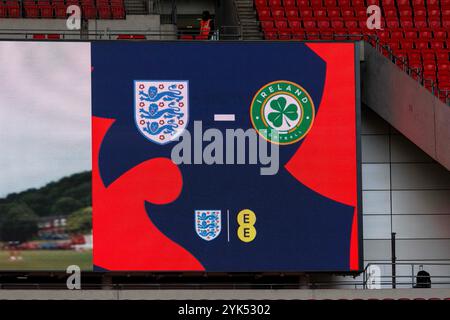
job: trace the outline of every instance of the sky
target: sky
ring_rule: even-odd
[[[10,193],[43,186],[50,182],[71,174],[91,169],[91,89],[90,76],[91,68],[89,43],[14,42],[0,42],[0,105],[0,199]]]

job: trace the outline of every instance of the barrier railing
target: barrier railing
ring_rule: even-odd
[[[430,273],[429,279],[422,279],[427,281],[430,280],[430,286],[441,286],[450,287],[450,263],[425,263],[421,262],[415,263],[393,263],[382,262],[378,263],[370,263],[366,265],[363,275],[363,287],[364,289],[368,288],[368,282],[373,279],[369,273],[370,268],[374,266],[380,267],[381,266],[386,266],[391,268],[406,267],[410,269],[409,275],[396,275],[390,274],[382,275],[384,274],[377,275],[379,285],[383,287],[390,286],[394,288],[397,286],[408,287],[413,288],[418,286],[418,278],[422,278],[416,274],[422,269],[424,270],[436,267],[448,267],[448,273],[443,275]]]
[[[242,39],[242,27],[238,25],[236,26],[221,26],[221,28],[214,31],[209,39],[196,39],[195,37],[198,33],[195,29],[190,32],[185,30],[173,31],[147,30],[149,31],[123,30],[118,31],[109,29],[83,32],[77,31],[63,30],[35,29],[31,31],[20,29],[0,29],[0,39],[35,39],[35,35],[59,35],[59,38],[53,38],[50,40],[151,40],[175,40],[187,35],[192,35],[194,40],[225,40]],[[347,34],[333,33],[330,40],[350,40],[355,41],[362,40],[367,41],[381,53],[423,86],[429,88],[431,93],[448,105],[450,105],[450,90],[440,89],[435,81],[423,77],[423,70],[410,67],[406,60],[395,55],[391,48],[387,44],[383,44],[377,36],[373,34]],[[306,34],[305,40],[312,40],[317,41],[318,34]],[[125,39],[124,37],[129,35],[136,36]]]
[[[430,273],[429,279],[431,288],[450,288],[450,262],[436,263],[413,262],[401,263],[374,262],[367,264],[359,278],[346,280],[339,278],[324,280],[328,275],[318,274],[256,274],[252,275],[228,274],[219,275],[205,274],[144,273],[140,272],[122,273],[113,272],[107,273],[83,272],[81,284],[83,289],[99,290],[104,289],[129,290],[138,289],[159,290],[182,289],[334,289],[338,288],[347,289],[366,289],[375,288],[369,285],[374,278],[369,274],[370,268],[375,267],[401,268],[404,270],[393,278],[392,273],[380,274],[376,280],[380,288],[424,288],[417,285],[420,277],[416,274],[422,268]],[[67,274],[60,272],[30,272],[29,273],[7,272],[0,273],[0,289],[67,289],[65,280]],[[433,273],[439,267],[444,274]],[[38,277],[42,281],[35,281]]]

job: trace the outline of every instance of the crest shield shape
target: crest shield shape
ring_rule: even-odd
[[[188,81],[169,80],[165,81],[147,80],[134,80],[134,114],[136,127],[141,134],[149,140],[158,144],[165,144],[170,142],[179,137],[187,126],[189,105],[188,101]]]
[[[195,210],[195,229],[198,236],[206,241],[210,241],[218,237],[221,231],[221,210]]]

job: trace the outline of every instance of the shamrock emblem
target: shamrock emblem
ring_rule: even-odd
[[[284,121],[289,125],[288,119],[293,121],[298,118],[297,106],[294,104],[290,104],[286,106],[287,102],[284,97],[280,97],[280,98],[272,100],[270,104],[271,108],[274,110],[268,114],[268,120],[277,128],[282,126]]]

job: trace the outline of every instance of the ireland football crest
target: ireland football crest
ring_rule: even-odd
[[[210,241],[216,238],[220,234],[221,230],[221,210],[195,210],[195,229],[198,236],[206,241]]]
[[[315,111],[313,101],[307,92],[302,87],[295,83],[288,81],[281,80],[266,84],[254,96],[250,109],[250,115],[252,123],[257,132],[265,139],[271,142],[281,144],[292,144],[302,139],[308,132],[312,126],[314,119]]]
[[[142,80],[136,80],[134,83],[134,93],[135,97],[134,114],[136,126],[142,135],[151,141],[160,144],[165,144],[175,139],[180,136],[187,124],[188,118],[188,81],[164,81]]]

